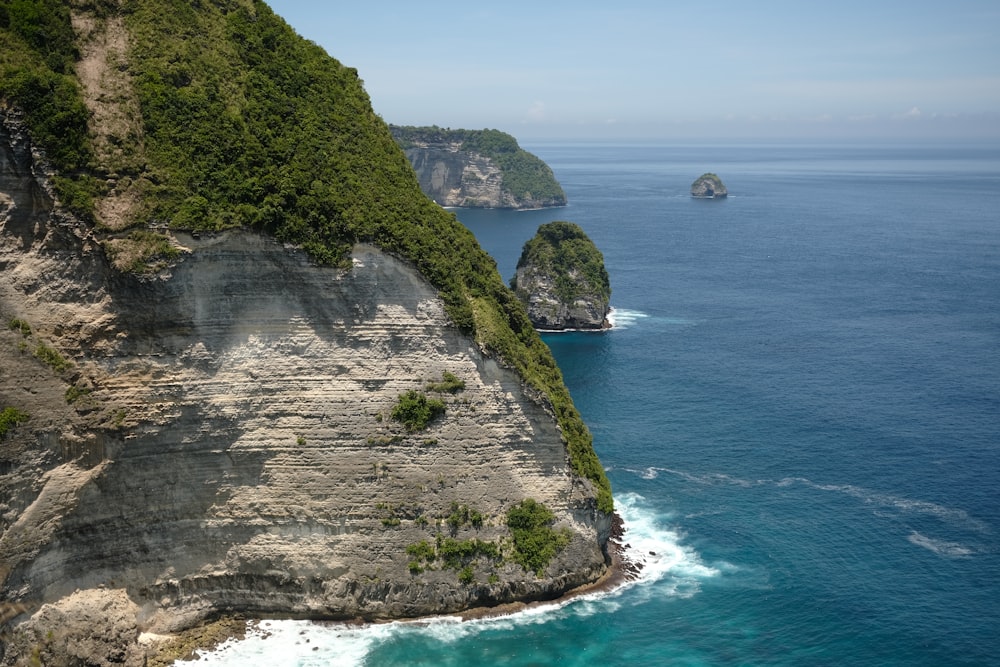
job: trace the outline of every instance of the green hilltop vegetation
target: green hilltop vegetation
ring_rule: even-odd
[[[254,0],[90,0],[74,6],[98,23],[120,19],[129,35],[127,58],[117,68],[128,76],[141,117],[140,131],[113,137],[119,152],[97,151],[90,113],[75,69],[82,50],[71,24],[69,4],[55,0],[14,0],[0,4],[0,108],[20,108],[33,141],[44,149],[56,174],[53,181],[61,201],[106,240],[134,237],[151,254],[163,251],[148,228],[160,225],[189,230],[255,229],[304,248],[317,263],[347,267],[353,243],[370,242],[413,263],[439,291],[453,322],[518,373],[551,403],[565,438],[575,472],[595,483],[600,510],[612,510],[611,486],[593,449],[591,435],[574,407],[559,370],[513,293],[503,284],[494,262],[455,217],[423,196],[409,164],[386,125],[373,110],[357,74],[296,33],[262,1]],[[139,201],[127,221],[98,220],[95,203],[108,194],[112,182],[129,189]],[[516,143],[487,131],[471,142],[480,150],[519,158]]]
[[[517,199],[524,199],[530,194],[534,199],[566,201],[565,194],[549,166],[535,155],[522,149],[513,136],[495,129],[473,130],[440,128],[436,126],[415,127],[392,125],[391,130],[397,142],[404,149],[411,148],[421,143],[434,144],[460,144],[460,151],[477,153],[492,160],[503,171],[503,187]]]

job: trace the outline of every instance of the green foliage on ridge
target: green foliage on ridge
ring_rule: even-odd
[[[304,248],[318,263],[347,267],[353,244],[366,241],[411,262],[437,289],[453,322],[515,371],[552,406],[566,440],[574,471],[595,483],[600,510],[612,511],[610,485],[592,446],[591,436],[576,410],[550,352],[531,325],[524,310],[497,273],[495,261],[481,249],[470,231],[422,194],[409,163],[384,122],[374,112],[357,73],[299,36],[261,0],[216,0],[210,3],[181,0],[93,0],[76,6],[99,22],[118,11],[130,36],[127,70],[142,116],[144,163],[134,175],[141,201],[129,225],[134,228],[157,224],[198,231],[248,226]],[[34,143],[44,148],[57,171],[56,186],[62,201],[78,212],[89,213],[111,166],[96,163],[87,126],[89,116],[73,66],[78,54],[66,4],[57,0],[17,0],[0,5],[0,104],[22,108]],[[484,136],[494,151],[511,147],[497,133]]]
[[[54,180],[54,187],[65,205],[85,217],[90,218],[98,185],[89,172],[93,157],[87,125],[88,115],[74,71],[74,64],[79,55],[66,3],[56,0],[14,0],[0,4],[0,107],[14,103],[25,112],[25,122],[34,141],[45,149],[49,160],[58,173]]]

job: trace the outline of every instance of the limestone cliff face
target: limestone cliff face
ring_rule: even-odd
[[[529,316],[535,327],[542,331],[585,330],[598,330],[610,328],[607,317],[610,311],[607,300],[596,294],[581,294],[568,299],[560,294],[557,279],[547,272],[531,266],[518,267],[515,279],[518,286],[518,291],[525,301]],[[572,281],[582,280],[582,276],[579,272],[571,271],[565,276]]]
[[[525,244],[512,284],[515,292],[527,308],[529,317],[537,329],[554,331],[571,329],[594,330],[605,329],[610,326],[607,317],[610,310],[610,284],[601,253],[579,227],[572,223],[557,221],[541,225],[536,235]]]
[[[408,148],[404,152],[413,166],[422,190],[438,204],[449,207],[496,208],[538,208],[545,205],[537,202],[517,203],[511,193],[503,190],[503,172],[488,158],[479,154],[460,151],[458,145]]]
[[[139,277],[115,271],[87,227],[64,215],[49,195],[44,174],[16,122],[4,122],[0,145],[0,406],[14,405],[32,416],[0,444],[0,622],[61,617],[91,594],[96,605],[115,603],[128,620],[122,631],[130,642],[140,630],[168,632],[224,611],[319,618],[383,618],[442,613],[518,599],[551,597],[603,574],[609,517],[596,511],[591,483],[571,474],[561,434],[547,406],[528,393],[518,375],[499,365],[449,322],[436,290],[410,265],[371,246],[356,245],[347,271],[315,266],[303,251],[249,231],[172,236],[182,257],[155,277]],[[484,515],[482,527],[455,526],[454,538],[499,539],[507,535],[503,513],[528,496],[548,505],[574,538],[540,577],[512,563],[476,565],[472,583],[461,583],[454,569],[413,570],[406,546],[433,539],[456,502]],[[464,392],[442,395],[447,412],[424,432],[410,433],[389,417],[399,395],[440,379],[446,371],[465,381]],[[43,347],[67,360],[67,368],[44,360]],[[30,332],[6,328],[13,317],[30,325]]]

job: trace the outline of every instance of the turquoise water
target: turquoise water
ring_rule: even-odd
[[[526,147],[551,165],[571,201],[567,208],[533,212],[459,211],[459,217],[494,256],[505,279],[511,277],[521,246],[543,222],[560,219],[578,222],[603,252],[612,283],[616,328],[604,333],[546,335],[611,479],[635,551],[648,560],[643,580],[622,591],[493,621],[460,624],[450,620],[360,628],[272,621],[267,632],[203,657],[203,663],[281,665],[660,665],[1000,665],[1000,148],[965,146],[886,147],[777,145],[655,146],[595,144],[541,144]],[[686,194],[691,182],[705,170],[719,173],[732,195],[727,200],[695,201]]]

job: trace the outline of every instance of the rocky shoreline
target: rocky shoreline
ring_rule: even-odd
[[[605,574],[594,582],[574,588],[553,599],[528,602],[512,602],[489,607],[475,608],[449,615],[464,622],[503,617],[519,613],[525,610],[553,604],[564,604],[578,597],[601,593],[608,593],[639,579],[644,564],[633,559],[627,554],[631,546],[625,541],[625,526],[620,516],[616,512],[612,517],[611,535],[607,544],[610,563]],[[246,621],[236,617],[228,617],[187,631],[165,642],[149,659],[149,666],[160,665],[165,667],[177,660],[194,660],[197,656],[197,652],[214,650],[230,639],[244,639],[248,629],[261,621]],[[317,623],[344,626],[363,626],[372,622],[361,618],[350,621],[317,621]],[[435,616],[422,619],[411,619],[404,621],[410,623],[425,623],[442,616]]]

